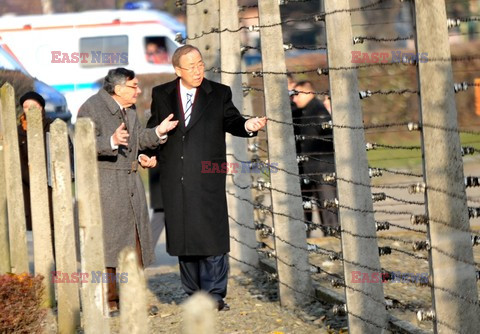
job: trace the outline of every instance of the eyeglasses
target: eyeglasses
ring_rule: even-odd
[[[141,88],[138,86],[122,85],[125,87],[127,87],[135,89],[136,90]]]
[[[199,71],[203,71],[205,67],[205,63],[203,61],[195,66],[193,66],[186,68],[179,66],[178,67],[191,73],[193,73],[197,68]]]

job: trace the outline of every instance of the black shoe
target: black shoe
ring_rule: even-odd
[[[120,315],[120,311],[117,309],[118,310],[113,310],[109,311],[109,317],[111,318],[118,317]]]
[[[230,310],[230,306],[226,303],[225,304],[224,300],[219,300],[217,303],[217,310],[220,311],[228,311]]]
[[[158,307],[154,305],[150,305],[148,309],[148,312],[149,316],[153,316],[157,315],[159,311]]]

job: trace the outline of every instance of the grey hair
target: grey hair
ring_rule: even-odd
[[[110,95],[114,95],[115,85],[124,85],[126,82],[135,78],[135,74],[134,71],[123,68],[110,69],[107,75],[104,79],[103,87]]]
[[[192,45],[186,44],[176,49],[173,55],[172,56],[172,64],[175,68],[180,66],[180,60],[181,56],[185,55],[195,50],[201,55],[201,54],[200,50],[196,47]]]

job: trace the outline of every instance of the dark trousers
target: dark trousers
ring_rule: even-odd
[[[179,263],[181,280],[183,288],[188,295],[191,295],[197,291],[202,290],[207,292],[217,301],[222,300],[225,298],[227,291],[228,273],[229,267],[227,254],[216,256],[179,256]]]
[[[339,225],[338,220],[338,216],[337,209],[333,208],[322,208],[324,200],[334,200],[336,197],[336,186],[333,184],[325,184],[313,182],[307,184],[302,184],[301,186],[303,198],[304,201],[310,200],[313,196],[319,203],[320,207],[320,212],[321,225],[331,227],[335,227]],[[305,220],[312,221],[312,210],[310,209],[304,211],[305,216]]]
[[[107,282],[107,299],[109,308],[114,308],[119,306],[119,295],[118,295],[116,279],[112,279]],[[142,253],[138,233],[135,227],[136,249],[139,267],[143,267]],[[115,273],[116,275],[116,267],[106,267],[106,273],[111,274],[116,278]]]

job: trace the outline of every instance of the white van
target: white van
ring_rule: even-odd
[[[64,94],[72,113],[72,123],[75,122],[78,109],[85,100],[99,89],[101,80],[111,68],[124,67],[134,70],[137,74],[152,73],[172,73],[171,56],[179,45],[175,40],[177,34],[184,35],[185,29],[183,25],[173,20],[167,13],[151,10],[101,10],[75,13],[23,16],[9,16],[0,18],[0,35],[15,55],[33,76],[38,77]],[[158,55],[153,57],[153,51]]]

